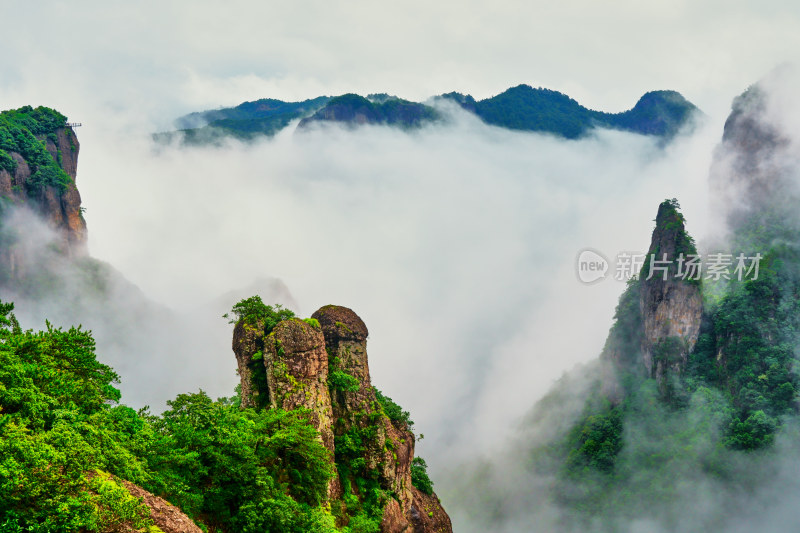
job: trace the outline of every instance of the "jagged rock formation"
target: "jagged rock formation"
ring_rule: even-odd
[[[313,419],[324,443],[335,455],[337,463],[356,460],[364,471],[373,473],[380,487],[394,496],[384,505],[381,531],[388,533],[427,533],[452,531],[450,520],[435,494],[426,494],[412,485],[411,476],[415,437],[404,420],[391,420],[384,411],[371,384],[366,345],[368,330],[363,321],[350,309],[332,305],[318,309],[308,322],[292,318],[279,323],[267,334],[261,321],[248,325],[241,319],[234,329],[233,346],[240,372],[242,405],[255,407],[306,408],[312,411]],[[329,491],[331,500],[341,499],[346,490],[356,490],[346,470],[340,469],[340,478],[333,483]],[[337,451],[337,439],[348,439],[355,433],[370,436],[364,441],[358,457],[351,457],[352,449],[347,447]]]
[[[371,384],[366,348],[368,329],[361,319],[351,310],[344,307],[330,305],[322,308],[312,314],[312,318],[318,321],[321,327],[327,351],[332,362],[332,369],[342,371],[358,379],[358,388],[354,390],[335,390],[333,395],[336,408],[333,415],[338,419],[362,409],[369,409],[376,399]]]
[[[293,318],[279,323],[265,340],[264,363],[266,370],[270,406],[290,410],[303,407],[313,412],[315,426],[320,432],[324,444],[329,450],[334,451],[331,412],[331,399],[328,390],[328,358],[322,333],[319,329],[299,319]]]
[[[738,253],[763,255],[758,276],[736,276],[715,284],[706,264],[702,285],[673,279],[678,265],[667,271],[668,279],[648,279],[650,263],[622,294],[600,363],[569,371],[533,409],[520,439],[500,459],[473,469],[464,492],[482,505],[468,516],[478,531],[519,530],[519,524],[537,524],[542,530],[578,532],[593,531],[612,532],[636,530],[674,531],[758,529],[780,532],[786,513],[771,522],[763,504],[792,506],[793,496],[780,477],[798,459],[793,446],[800,410],[797,347],[800,343],[800,243],[797,142],[798,118],[793,112],[800,76],[785,84],[780,71],[755,85],[735,100],[711,168],[712,197],[720,197],[720,212],[730,231],[725,242],[713,243],[712,252],[732,253],[734,266]],[[693,247],[672,201],[660,205],[649,253],[670,259]],[[741,525],[755,515],[752,526]],[[527,464],[526,475],[516,474]]]
[[[663,272],[655,271],[651,277],[649,269],[641,287],[640,306],[643,324],[642,360],[648,375],[662,383],[669,371],[679,376],[686,367],[689,354],[696,344],[700,329],[703,309],[699,280],[683,280],[678,274],[685,274],[692,277],[701,275],[699,269],[696,274],[688,272],[685,263],[681,263],[684,272],[678,272],[679,258],[697,254],[693,244],[685,231],[683,217],[670,202],[664,202],[659,207],[648,255],[648,266],[653,265],[652,261],[667,261],[667,269]]]
[[[686,367],[689,355],[698,340],[703,313],[699,264],[695,272],[688,264],[690,257],[698,255],[693,241],[686,231],[683,218],[674,199],[660,204],[647,257],[638,280],[633,281],[621,299],[617,312],[618,323],[612,329],[601,358],[613,362],[617,368],[635,372],[657,380],[661,391],[666,389],[668,375],[680,376]],[[609,396],[618,397],[620,393],[614,384],[606,388]]]

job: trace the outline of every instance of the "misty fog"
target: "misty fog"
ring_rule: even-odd
[[[158,412],[176,394],[202,388],[213,396],[230,396],[237,381],[230,343],[231,327],[220,316],[240,298],[256,293],[307,316],[324,304],[351,306],[368,324],[372,382],[411,412],[422,439],[417,452],[427,458],[444,502],[461,531],[469,528],[459,520],[464,503],[457,495],[460,466],[504,450],[523,416],[563,373],[597,357],[605,339],[617,299],[625,284],[609,277],[591,286],[579,282],[574,261],[581,248],[595,248],[612,260],[619,251],[645,251],[656,208],[664,198],[679,197],[695,237],[705,233],[706,177],[721,125],[705,119],[664,148],[648,137],[603,130],[580,142],[494,128],[455,108],[445,107],[451,120],[410,132],[381,127],[343,128],[326,124],[297,134],[292,126],[271,140],[213,148],[159,146],[125,128],[83,137],[77,181],[85,204],[91,256],[108,263],[110,291],[100,298],[67,264],[58,269],[58,297],[33,302],[17,297],[18,314],[29,328],[49,320],[62,326],[80,322],[96,334],[100,360],[113,366],[122,376],[123,401],[137,408],[146,404]],[[35,250],[47,249],[47,230],[18,214],[17,223]]]

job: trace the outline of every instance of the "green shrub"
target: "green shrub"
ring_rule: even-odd
[[[40,166],[31,176],[26,183],[27,190],[29,194],[34,194],[38,193],[43,189],[50,186],[54,187],[61,193],[65,192],[72,181],[65,171],[56,165]]]
[[[5,170],[13,174],[16,170],[17,164],[9,154],[4,150],[0,149],[0,170]]]
[[[375,395],[384,412],[390,420],[406,425],[408,428],[412,428],[414,424],[413,420],[411,420],[409,412],[404,410],[389,397],[384,395],[381,391],[374,387],[373,388]]]
[[[423,458],[415,457],[412,461],[410,469],[411,479],[413,486],[420,490],[422,492],[429,495],[433,494],[433,482],[429,477],[427,471],[427,465]]]
[[[355,377],[341,370],[334,370],[329,374],[328,383],[332,389],[345,392],[357,392],[360,387],[360,381]]]
[[[241,300],[234,305],[230,313],[223,314],[223,318],[227,318],[230,324],[235,324],[242,320],[246,323],[253,324],[258,321],[263,321],[266,333],[271,332],[277,324],[284,320],[295,317],[295,315],[290,309],[285,309],[279,304],[272,306],[264,304],[260,296],[257,295]]]

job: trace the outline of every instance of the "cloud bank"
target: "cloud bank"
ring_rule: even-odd
[[[681,198],[692,234],[699,236],[704,232],[705,178],[720,125],[707,123],[663,150],[647,137],[607,131],[577,142],[490,127],[452,108],[453,120],[409,133],[377,126],[350,130],[327,125],[295,135],[290,129],[275,138],[252,145],[233,144],[220,148],[158,147],[124,127],[96,138],[89,129],[82,141],[78,181],[85,202],[92,254],[121,272],[142,293],[118,290],[106,301],[83,298],[84,286],[64,276],[81,306],[17,304],[28,326],[47,317],[59,325],[79,321],[96,333],[100,358],[122,374],[123,401],[136,406],[148,404],[157,410],[178,393],[202,388],[214,396],[229,396],[236,381],[229,326],[220,316],[239,298],[258,292],[268,300],[283,301],[304,317],[329,302],[352,307],[370,328],[370,364],[374,384],[410,411],[425,437],[419,447],[439,485],[446,507],[457,515],[464,502],[447,476],[457,466],[502,449],[518,421],[564,371],[598,356],[623,284],[612,279],[587,287],[577,280],[574,262],[578,251],[589,246],[612,257],[617,251],[641,249],[648,241],[655,209],[664,198]]]

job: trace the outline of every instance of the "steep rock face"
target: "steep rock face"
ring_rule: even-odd
[[[266,336],[262,324],[245,325],[242,320],[235,326],[233,345],[239,367],[242,405],[255,407],[308,408],[325,444],[335,455],[337,462],[354,458],[340,456],[335,444],[340,437],[347,440],[352,433],[369,434],[359,458],[365,471],[374,472],[380,488],[394,495],[383,507],[382,532],[428,533],[452,532],[452,525],[437,496],[425,494],[413,486],[411,476],[415,438],[405,421],[390,419],[385,413],[371,384],[366,345],[368,330],[361,318],[350,309],[338,306],[325,306],[314,313],[310,322],[292,319],[282,321]],[[334,479],[328,494],[333,501],[343,497],[345,487],[355,487],[349,478]],[[265,379],[261,380],[257,375],[265,370]]]
[[[365,456],[368,469],[377,469],[380,473],[381,485],[399,495],[403,508],[408,508],[412,499],[410,492],[410,465],[413,458],[414,436],[403,423],[393,424],[389,417],[383,416],[370,379],[366,347],[367,327],[353,311],[345,307],[328,305],[315,312],[311,317],[318,320],[324,333],[326,346],[330,359],[332,371],[338,371],[357,379],[357,385],[350,390],[331,388],[331,395],[336,423],[335,432],[339,436],[347,433],[352,427],[367,424],[371,415],[376,414],[378,419],[376,435],[368,447]]]
[[[632,280],[621,298],[615,314],[616,322],[612,328],[600,359],[613,363],[610,367],[603,366],[604,393],[608,398],[618,401],[624,394],[617,379],[618,370],[656,379],[662,392],[666,391],[668,375],[679,376],[685,370],[689,354],[697,343],[703,314],[703,306],[700,288],[699,272],[688,266],[689,258],[698,255],[693,241],[686,231],[683,217],[678,210],[677,200],[667,200],[660,205],[647,257],[638,279]]]
[[[261,390],[254,382],[256,374],[263,370],[263,365],[260,358],[255,354],[263,354],[264,344],[264,323],[260,320],[252,324],[241,320],[234,327],[232,346],[233,351],[236,357],[240,379],[240,394],[242,407],[254,408],[259,405],[259,394],[265,394],[264,403],[269,403],[269,394],[268,389]]]
[[[376,397],[372,389],[366,350],[367,328],[361,319],[351,310],[344,307],[330,305],[319,309],[311,317],[319,321],[323,333],[326,347],[332,364],[330,369],[342,371],[358,380],[358,390],[332,390],[335,407],[334,416],[338,418],[362,409],[369,410]]]
[[[665,202],[660,205],[648,255],[651,261],[668,261],[667,270],[663,272],[655,270],[657,264],[648,262],[649,269],[643,282],[640,297],[640,307],[644,329],[643,334],[642,357],[647,374],[662,383],[668,371],[679,375],[685,368],[689,354],[694,347],[699,335],[703,309],[699,283],[681,279],[678,265],[680,256],[696,255],[696,249],[686,233],[682,216],[671,202]],[[689,273],[684,263],[683,271]]]
[[[800,290],[800,258],[797,252],[800,239],[800,182],[797,178],[798,154],[797,116],[792,113],[800,81],[800,69],[795,65],[785,65],[775,69],[733,100],[731,111],[725,123],[722,141],[715,150],[710,173],[710,182],[718,216],[724,217],[733,250],[762,255],[757,278],[743,284],[738,295],[747,295],[746,299],[736,300],[732,296],[721,302],[711,319],[706,357],[713,361],[717,383],[726,389],[736,403],[747,415],[740,416],[744,422],[757,413],[766,413],[774,426],[779,427],[777,420],[789,410],[798,412],[796,347],[800,343],[798,321],[798,294]],[[767,442],[756,437],[751,442]]]
[[[785,167],[786,160],[785,155],[791,148],[790,138],[769,117],[769,94],[757,83],[734,100],[731,112],[725,123],[722,141],[715,151],[709,178],[716,210],[727,222],[730,230],[735,232],[745,224],[759,223],[766,226],[774,224],[770,217],[775,215],[779,218],[789,214],[794,219],[796,201],[799,196],[793,169]]]
[[[43,214],[50,219],[52,225],[62,231],[66,237],[70,252],[82,255],[86,253],[86,225],[81,213],[81,197],[76,185],[78,156],[80,148],[78,140],[72,128],[61,128],[56,131],[56,144],[49,138],[45,146],[53,159],[60,162],[60,166],[72,179],[72,183],[68,185],[66,191],[61,193],[53,187],[47,187],[44,193],[47,199]]]
[[[70,177],[72,181],[63,192],[53,185],[47,185],[32,196],[26,193],[32,173],[30,165],[21,154],[12,151],[8,154],[18,163],[13,177],[6,170],[0,171],[0,195],[6,196],[16,203],[30,206],[49,222],[51,227],[63,235],[64,241],[64,251],[74,255],[86,255],[86,225],[81,213],[81,197],[76,185],[77,165],[80,145],[72,128],[65,127],[55,130],[55,143],[52,137],[37,136],[44,142],[48,153]]]
[[[279,323],[268,336],[265,343],[264,359],[271,406],[287,410],[291,410],[302,407],[310,410],[314,416],[314,422],[322,437],[323,442],[329,450],[334,451],[333,434],[331,430],[331,401],[328,389],[328,359],[323,335],[319,329],[299,319],[289,319]]]
[[[334,448],[331,418],[332,414],[330,395],[328,391],[328,358],[325,348],[324,338],[320,330],[298,319],[290,319],[279,323],[271,332],[266,332],[263,322],[259,320],[252,322],[241,320],[234,327],[232,346],[237,362],[240,379],[240,395],[242,407],[262,408],[269,407],[290,410],[302,407],[309,409],[313,413],[315,425],[320,432],[325,446],[333,452]]]
[[[7,153],[16,167],[12,170],[0,169],[0,196],[4,201],[3,206],[25,206],[37,213],[54,230],[60,239],[56,247],[61,254],[72,257],[85,257],[87,253],[86,243],[87,237],[86,225],[82,215],[81,198],[75,182],[77,175],[77,163],[80,146],[74,131],[69,127],[61,127],[47,135],[36,135],[36,139],[43,143],[47,153],[69,177],[70,181],[62,188],[56,185],[46,184],[42,186],[35,184],[37,174],[35,170],[41,164],[26,160],[22,154],[12,150]],[[24,254],[16,247],[13,237],[4,239],[0,251],[0,264],[3,279],[14,282],[23,278],[27,272]]]

